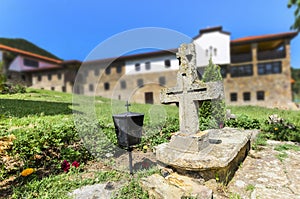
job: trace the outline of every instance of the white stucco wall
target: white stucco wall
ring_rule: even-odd
[[[129,60],[125,62],[125,74],[141,74],[146,73],[161,72],[171,70],[178,70],[179,68],[179,63],[175,55],[164,55],[166,56],[161,56],[145,58],[135,59]],[[170,60],[171,64],[171,66],[169,67],[165,67],[165,60]],[[146,70],[146,62],[150,62],[151,67],[150,70]],[[135,70],[135,64],[138,63],[140,64],[140,70],[138,71]]]
[[[196,63],[197,61],[197,66],[206,66],[208,63],[211,54],[212,58],[212,59],[215,64],[229,64],[230,62],[230,35],[217,31],[213,32],[210,32],[202,34],[202,35],[194,40],[194,44],[196,45],[196,52],[197,56]]]

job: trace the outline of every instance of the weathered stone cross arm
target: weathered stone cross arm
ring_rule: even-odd
[[[222,81],[215,81],[217,82],[212,82],[204,83],[201,86],[197,85],[187,88],[187,92],[186,92],[189,96],[190,99],[194,101],[202,101],[216,99],[220,99],[224,98],[223,83]],[[178,103],[180,101],[179,98],[182,97],[183,91],[181,88],[173,87],[175,88],[165,88],[161,90],[160,96],[160,100],[162,104]]]

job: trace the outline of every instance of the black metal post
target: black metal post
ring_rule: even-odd
[[[133,175],[133,171],[132,160],[132,149],[133,151],[132,147],[128,147],[129,159],[129,164],[130,174]]]

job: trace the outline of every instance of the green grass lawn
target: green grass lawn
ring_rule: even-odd
[[[94,151],[98,152],[104,149],[107,145],[97,138],[102,137],[107,137],[107,141],[116,145],[116,140],[113,122],[112,115],[126,111],[125,102],[112,100],[98,97],[74,96],[70,94],[52,91],[31,89],[27,89],[27,92],[22,94],[0,95],[0,141],[6,141],[8,145],[6,149],[0,149],[1,158],[10,157],[10,162],[0,161],[0,181],[4,181],[13,176],[14,180],[9,188],[0,188],[0,197],[25,198],[65,198],[65,194],[69,191],[82,185],[96,183],[95,179],[101,175],[104,181],[111,176],[121,179],[126,174],[119,174],[114,171],[107,173],[98,172],[93,179],[86,180],[82,179],[78,180],[78,171],[72,171],[67,174],[62,171],[61,164],[62,160],[67,160],[71,163],[76,160],[83,165],[88,161],[94,158],[86,148],[86,145],[80,141],[90,135],[89,140],[85,142],[91,145],[103,145],[104,147]],[[178,108],[175,106],[132,104],[130,110],[134,112],[145,113],[144,126],[144,135],[139,150],[146,146],[151,147],[167,141],[171,134],[178,130]],[[249,106],[242,107],[228,107],[232,113],[239,117],[246,116],[251,120],[256,119],[261,123],[262,127],[270,114],[276,114],[299,127],[300,127],[300,111],[290,111]],[[21,171],[27,168],[33,168],[40,171],[26,177],[20,175]],[[11,143],[7,140],[8,136],[15,136]],[[56,191],[59,186],[65,187],[60,191]],[[75,180],[71,180],[73,175]],[[85,172],[81,171],[81,175]]]

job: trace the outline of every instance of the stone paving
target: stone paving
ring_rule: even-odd
[[[228,186],[228,191],[239,195],[243,198],[249,198],[253,199],[256,198],[269,199],[300,198],[300,151],[291,150],[278,151],[274,150],[275,147],[284,144],[295,144],[293,143],[273,141],[269,140],[266,147],[264,147],[259,151],[255,151],[251,150],[250,153],[241,166]]]
[[[246,199],[300,199],[300,151],[291,150],[280,151],[274,150],[275,147],[283,144],[296,145],[300,147],[300,143],[296,144],[291,142],[282,142],[267,140],[267,145],[256,151],[252,150],[241,165],[233,178],[227,187],[212,181],[204,183],[207,187],[213,190],[213,199],[220,199],[237,198]],[[73,192],[76,199],[84,198],[110,198],[112,193],[111,190],[105,190],[104,183],[103,185],[88,187],[86,190],[83,186],[79,192]],[[153,158],[153,154],[149,153],[144,153],[145,158]],[[91,192],[91,188],[96,188]],[[287,155],[279,155],[284,153]],[[171,198],[166,196],[163,198]]]

